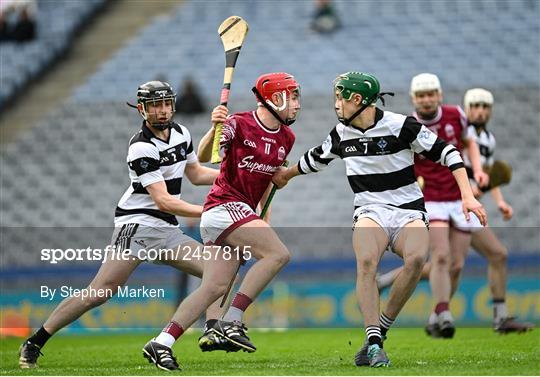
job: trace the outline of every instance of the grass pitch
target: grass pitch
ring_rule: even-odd
[[[259,350],[252,354],[240,352],[227,354],[222,351],[203,353],[198,349],[197,342],[199,332],[184,335],[173,348],[183,370],[171,374],[192,375],[538,375],[540,371],[540,329],[524,334],[499,335],[487,328],[459,328],[454,339],[448,340],[427,338],[422,329],[407,329],[395,328],[390,331],[385,347],[392,364],[390,368],[355,367],[353,363],[354,354],[363,343],[363,329],[302,329],[283,332],[261,332],[253,331],[249,334]],[[52,338],[43,350],[44,356],[39,357],[39,369],[23,370],[18,369],[18,349],[21,339],[2,339],[0,349],[0,374],[5,375],[160,375],[168,373],[158,369],[143,358],[141,348],[153,334],[127,334],[120,333],[107,335],[59,335]]]

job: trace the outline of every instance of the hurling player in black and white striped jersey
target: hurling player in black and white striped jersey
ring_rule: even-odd
[[[383,349],[383,341],[389,328],[414,290],[420,277],[428,252],[429,243],[426,214],[423,197],[414,173],[414,153],[420,153],[432,160],[449,167],[459,185],[463,198],[463,211],[467,219],[473,211],[484,225],[487,221],[485,211],[481,204],[474,198],[460,154],[455,147],[446,143],[412,117],[381,110],[375,106],[376,99],[381,98],[379,81],[373,76],[365,73],[349,72],[337,77],[334,83],[335,107],[340,123],[333,128],[323,144],[307,151],[297,164],[290,168],[280,168],[272,180],[279,187],[283,187],[292,177],[322,170],[336,157],[345,160],[347,178],[355,195],[353,246],[357,261],[357,298],[364,317],[366,336],[366,342],[355,357],[355,365],[388,366],[390,361]],[[405,268],[397,278],[391,290],[387,306],[381,315],[378,289],[375,280],[378,263],[388,245],[404,259]]]
[[[508,250],[497,237],[490,226],[473,230],[471,246],[488,260],[488,279],[493,301],[493,322],[494,330],[500,333],[517,332],[527,331],[533,328],[533,324],[518,322],[514,317],[510,317],[506,306],[507,264]],[[491,114],[494,101],[492,93],[482,88],[476,88],[466,91],[464,98],[464,106],[469,123],[469,132],[475,133],[477,143],[479,147],[482,166],[486,169],[490,169],[494,162],[494,155],[496,143],[494,135],[487,127]],[[492,198],[495,202],[505,221],[511,220],[513,214],[513,209],[505,200],[500,187],[488,188]],[[451,268],[452,290],[454,293],[457,288],[459,280],[459,273],[455,277],[452,271],[459,271],[459,268]],[[485,189],[480,190],[477,184],[472,183],[473,191],[478,199],[482,198]],[[464,254],[457,263],[463,264],[466,256]],[[465,155],[465,164],[469,167],[467,155]]]
[[[130,258],[120,258],[109,255],[88,287],[96,292],[112,292],[112,294],[89,295],[90,297],[70,297],[62,301],[39,330],[22,344],[19,353],[19,364],[21,368],[35,368],[41,349],[52,335],[78,318],[87,311],[104,303],[121,288],[138,265],[147,259],[141,251],[156,250],[167,250],[157,262],[166,264],[202,278],[202,284],[180,304],[172,319],[159,335],[143,347],[143,355],[162,370],[180,369],[171,348],[176,339],[199,318],[202,313],[214,302],[207,316],[217,319],[221,313],[218,299],[226,292],[230,278],[236,267],[212,250],[208,251],[213,262],[205,265],[202,259],[182,257],[202,245],[184,234],[179,228],[176,216],[201,217],[203,207],[180,200],[181,185],[184,174],[195,185],[211,185],[219,174],[218,170],[201,166],[193,150],[191,137],[187,128],[172,121],[176,94],[167,82],[151,81],[139,86],[137,94],[137,109],[144,120],[140,131],[131,139],[127,158],[131,184],[120,200],[115,212],[115,231],[113,235],[114,253],[127,253]],[[229,275],[216,273],[217,269],[221,271],[231,270]]]

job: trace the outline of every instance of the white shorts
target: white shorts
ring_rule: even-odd
[[[190,242],[197,242],[185,234],[177,227],[151,227],[134,223],[130,223],[115,228],[112,237],[112,244],[115,248],[115,252],[126,252],[126,255],[130,255],[143,261],[150,261],[154,263],[161,263],[159,255],[164,253],[168,250],[175,250],[180,245]]]
[[[371,204],[369,205],[361,206],[356,209],[353,215],[353,230],[357,221],[362,218],[368,218],[380,225],[387,234],[390,240],[389,245],[393,249],[398,236],[403,227],[407,224],[415,220],[419,219],[423,221],[427,228],[429,225],[427,212],[415,210],[403,209],[389,205],[377,204]]]
[[[217,245],[221,245],[224,239],[236,228],[246,223],[260,218],[251,208],[250,206],[242,202],[229,202],[211,208],[203,213],[201,217],[200,228],[201,236],[205,245],[213,244]]]
[[[467,221],[462,210],[462,202],[460,199],[455,201],[447,201],[437,202],[431,201],[425,203],[426,208],[429,215],[430,221],[441,221],[450,223],[456,229],[466,232],[473,232],[481,230],[483,228],[479,220],[474,213],[470,212],[470,220]]]

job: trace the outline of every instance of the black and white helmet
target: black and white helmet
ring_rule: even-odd
[[[158,81],[149,81],[139,86],[137,92],[137,103],[142,105],[141,116],[148,122],[148,113],[147,104],[151,103],[155,104],[159,101],[164,101],[171,100],[172,104],[172,112],[174,115],[175,109],[176,94],[168,82]],[[152,123],[152,126],[158,129],[164,129],[169,128],[172,122],[172,115],[166,123]]]

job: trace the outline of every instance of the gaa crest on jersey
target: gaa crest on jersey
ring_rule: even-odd
[[[286,153],[285,149],[282,145],[278,150],[278,160],[283,161],[285,159]]]
[[[141,160],[140,165],[141,169],[145,171],[146,171],[149,165],[149,164],[146,160],[142,159],[144,160]]]
[[[377,145],[380,149],[381,151],[385,151],[384,150],[388,144],[388,142],[383,138],[382,138],[378,141]]]
[[[186,150],[182,147],[180,147],[179,152],[183,159],[185,159],[186,155]]]
[[[246,139],[244,141],[244,145],[248,146],[252,148],[255,148],[256,150],[257,146],[256,143],[250,140]]]

